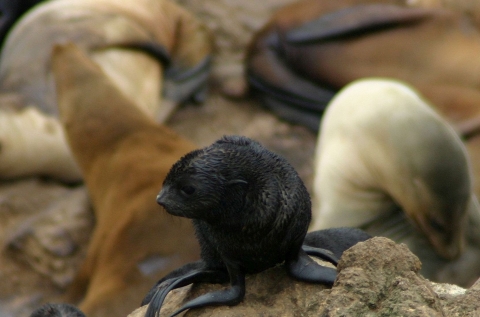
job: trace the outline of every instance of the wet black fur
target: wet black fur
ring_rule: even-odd
[[[29,317],[85,317],[85,315],[76,307],[72,305],[63,303],[57,304],[49,303],[45,304],[34,311]]]
[[[311,219],[311,204],[308,192],[299,176],[294,169],[285,159],[261,146],[258,142],[239,136],[225,136],[210,146],[187,154],[174,165],[165,179],[162,190],[156,200],[170,214],[192,219],[201,248],[201,261],[179,268],[160,281],[145,297],[143,305],[151,301],[154,310],[160,309],[161,303],[156,303],[155,292],[172,284],[171,277],[181,276],[200,268],[219,272],[219,277],[209,283],[228,282],[227,266],[234,266],[244,273],[257,273],[290,259],[297,259]],[[335,270],[329,268],[327,280],[332,283],[335,276]]]
[[[341,257],[344,251],[350,248],[359,242],[365,241],[371,238],[369,234],[362,230],[357,228],[342,227],[338,228],[332,228],[310,232],[306,236],[303,244],[309,246],[325,249],[331,251],[337,258]]]
[[[222,257],[234,262],[238,262],[246,273],[257,273],[282,262],[293,252],[297,252],[301,245],[311,219],[310,197],[301,179],[291,165],[283,158],[267,150],[258,143],[245,137],[229,136],[221,139],[205,149],[195,151],[187,155],[174,165],[164,181],[164,188],[172,195],[162,202],[167,212],[192,219],[201,248],[201,257],[208,267],[225,269]],[[185,195],[184,190],[188,187],[196,188],[192,195]]]

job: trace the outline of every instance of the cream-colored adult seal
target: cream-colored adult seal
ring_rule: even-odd
[[[344,226],[360,227],[373,235],[383,235],[405,243],[415,252],[416,248],[421,253],[430,248],[434,257],[439,257],[439,261],[457,259],[464,249],[468,223],[473,225],[479,218],[478,204],[473,192],[472,175],[469,161],[464,145],[452,127],[425,102],[414,89],[399,81],[373,78],[355,81],[341,90],[329,104],[321,122],[315,162],[316,174],[314,180],[313,219],[310,230]],[[426,239],[429,243],[418,243]]]

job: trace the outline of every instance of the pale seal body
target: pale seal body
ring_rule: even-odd
[[[448,260],[459,258],[465,243],[467,216],[478,215],[478,204],[474,195],[470,165],[465,147],[451,126],[426,103],[414,90],[402,82],[383,79],[364,79],[352,83],[339,92],[329,105],[322,120],[316,154],[313,205],[313,220],[310,230],[344,226],[359,227],[374,235],[385,235],[407,243],[412,250],[420,245],[418,239],[407,239],[415,235],[429,241],[421,246],[433,249],[431,253]],[[413,232],[407,228],[411,223],[417,230]]]
[[[116,87],[150,117],[163,123],[178,104],[196,96],[207,78],[211,46],[210,35],[205,26],[192,15],[172,1],[164,0],[117,1],[111,0],[56,0],[40,4],[23,16],[10,31],[2,49],[0,60],[0,97],[15,95],[18,100],[13,104],[0,103],[0,121],[5,122],[0,127],[0,179],[8,179],[25,176],[47,176],[66,181],[81,181],[81,174],[68,148],[59,122],[55,90],[50,60],[52,48],[57,44],[74,43],[88,54],[101,68]],[[155,56],[147,47],[160,51],[162,56]],[[45,121],[49,121],[49,129],[44,129]],[[164,87],[168,85],[168,94],[164,93]]]

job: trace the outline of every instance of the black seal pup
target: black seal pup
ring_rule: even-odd
[[[301,179],[292,166],[283,158],[268,150],[257,142],[243,136],[225,136],[208,147],[191,152],[175,163],[164,181],[163,188],[157,197],[157,201],[170,214],[192,219],[201,248],[201,260],[179,269],[150,293],[144,303],[151,303],[145,316],[149,317],[158,316],[164,299],[170,290],[196,282],[220,283],[230,281],[231,288],[206,294],[188,302],[182,307],[172,314],[173,317],[184,310],[211,305],[237,305],[245,296],[245,274],[260,272],[283,262],[289,274],[298,280],[332,285],[336,277],[336,270],[319,265],[307,255],[302,246],[311,217],[311,204],[309,195]],[[332,258],[330,251],[316,250],[326,258]]]

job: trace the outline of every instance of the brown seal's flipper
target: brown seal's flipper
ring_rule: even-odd
[[[280,63],[278,63],[278,57],[271,55],[267,57],[267,62],[248,73],[248,80],[251,86],[256,92],[265,107],[273,112],[281,118],[296,124],[301,124],[317,132],[323,110],[334,95],[334,92],[316,85],[300,77]],[[264,75],[270,76],[272,69],[280,76],[265,77],[261,78]],[[267,82],[271,79],[273,81]]]
[[[96,51],[100,51],[114,48],[127,49],[139,51],[145,53],[149,55],[161,63],[164,67],[168,67],[171,63],[171,57],[165,46],[158,43],[152,42],[128,42],[124,43],[114,43],[106,45],[103,45],[94,49]]]
[[[165,79],[163,92],[165,98],[174,102],[181,103],[190,101],[197,102],[202,102],[206,99],[207,83],[210,74],[213,44],[213,37],[207,27],[188,12],[174,2],[165,2],[166,8],[170,14],[175,15],[175,40],[171,55],[171,63],[165,71]]]
[[[285,33],[285,40],[288,44],[295,45],[306,44],[328,40],[334,38],[345,37],[353,35],[359,35],[371,32],[380,31],[386,28],[414,23],[431,16],[432,10],[420,8],[409,8],[385,4],[371,4],[367,5],[357,5],[322,15],[316,19],[305,23]]]
[[[319,122],[324,109],[337,90],[318,81],[313,81],[304,74],[300,73],[290,64],[287,47],[293,46],[306,52],[310,50],[315,54],[315,46],[323,41],[327,41],[333,38],[345,37],[370,32],[380,31],[386,28],[417,22],[431,15],[431,10],[416,8],[408,8],[383,4],[375,4],[373,5],[359,5],[335,11],[322,15],[322,11],[317,13],[321,16],[282,32],[285,28],[280,25],[279,27],[269,26],[257,35],[252,44],[247,55],[247,78],[252,88],[259,93],[260,98],[265,106],[282,118],[294,123],[300,123],[314,130],[318,130]]]
[[[282,118],[291,122],[305,125],[314,130],[318,130],[321,113],[329,101],[333,98],[335,91],[321,86],[295,73],[286,63],[279,52],[282,45],[279,34],[272,30],[272,32],[265,35],[264,37],[260,36],[255,40],[248,53],[246,61],[246,71],[249,84],[262,101],[265,106]]]
[[[296,124],[300,124],[314,131],[318,131],[321,118],[322,112],[311,111],[297,107],[292,107],[293,103],[287,103],[280,99],[268,95],[260,96],[263,104],[274,113],[281,118],[287,120],[292,123]],[[319,106],[323,103],[315,103]]]
[[[260,97],[269,101],[275,109],[282,108],[279,115],[288,120],[289,116],[302,123],[310,114],[306,111],[300,119],[286,111],[288,107],[303,110],[304,104],[297,101],[305,97],[306,101],[315,100],[308,87],[303,94],[301,85],[298,89],[293,89],[287,84],[278,85],[283,81],[288,82],[293,75],[309,83],[329,90],[334,93],[354,80],[367,77],[395,78],[413,85],[467,138],[478,132],[479,120],[469,120],[480,115],[477,108],[480,100],[478,76],[474,70],[478,68],[477,57],[480,46],[478,29],[467,16],[439,8],[415,8],[404,5],[378,4],[360,4],[345,0],[328,0],[320,2],[304,0],[292,4],[277,12],[253,40],[246,60],[252,87],[260,92]],[[326,104],[315,102],[314,119],[322,115]],[[288,71],[282,71],[282,79],[277,78],[280,65]],[[296,92],[294,101],[289,100],[292,91]],[[266,62],[272,59],[278,60],[272,66]],[[284,103],[270,102],[279,99]]]
[[[166,99],[175,101],[182,103],[189,101],[196,103],[201,103],[205,101],[207,96],[207,82],[210,74],[211,62],[211,56],[209,55],[197,64],[190,68],[186,69],[172,65],[165,70],[165,84],[163,92]]]

